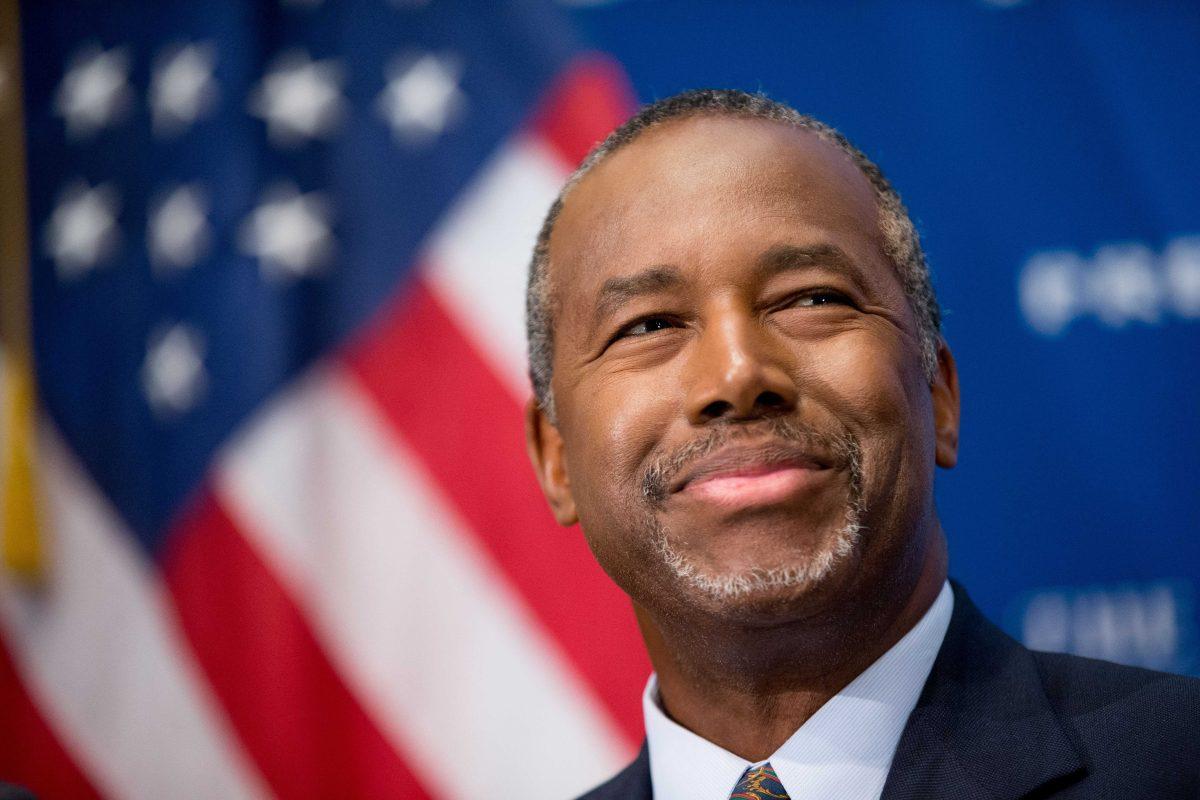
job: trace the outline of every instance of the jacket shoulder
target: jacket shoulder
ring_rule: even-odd
[[[1033,652],[1046,694],[1060,716],[1067,721],[1088,754],[1091,768],[1101,772],[1115,768],[1129,773],[1137,764],[1163,776],[1171,775],[1195,788],[1200,784],[1200,738],[1195,736],[1195,729],[1200,719],[1200,679],[1114,664],[1109,662],[1069,655]]]
[[[27,790],[19,786],[10,783],[0,782],[0,800],[35,800],[35,796]]]
[[[608,781],[579,797],[578,800],[651,800],[652,796],[647,745],[644,743],[636,758],[620,772]]]
[[[1200,679],[1146,669],[1121,665],[1105,661],[1066,654],[1031,651],[1038,668],[1045,690],[1063,715],[1075,718],[1104,713],[1108,709],[1117,709],[1123,713],[1148,714],[1161,721],[1175,717],[1194,721],[1200,717]]]

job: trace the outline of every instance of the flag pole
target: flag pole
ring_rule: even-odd
[[[39,534],[35,476],[35,442],[36,408],[31,335],[30,261],[29,253],[19,14],[17,0],[0,0],[0,349],[2,353],[0,420],[0,556],[6,569],[27,583],[37,584],[43,576],[44,561],[43,544]]]

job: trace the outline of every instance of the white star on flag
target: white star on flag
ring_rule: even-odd
[[[329,204],[322,194],[315,192],[301,194],[294,185],[285,183],[278,185],[264,195],[264,200],[251,214],[243,224],[239,234],[239,245],[243,252],[259,258],[265,277],[301,277],[310,274],[328,262],[333,250],[333,241],[329,220]]]
[[[459,119],[465,110],[465,96],[458,86],[462,70],[461,62],[455,56],[440,56],[427,53],[393,60],[386,69],[387,85],[377,100],[377,110],[390,125],[394,136],[399,143],[407,145],[420,145],[433,140]]]
[[[292,50],[280,56],[252,93],[249,102],[250,113],[267,121],[268,134],[274,144],[295,148],[308,139],[328,137],[342,118],[344,102],[340,92],[344,71],[340,63],[332,59],[313,61],[302,50]]]
[[[141,372],[142,385],[151,408],[161,416],[171,416],[187,411],[194,407],[207,386],[207,375],[204,368],[205,343],[198,332],[183,323],[157,330],[150,338]]]
[[[132,105],[132,91],[128,84],[129,58],[126,48],[102,49],[95,45],[87,45],[76,52],[58,88],[54,101],[54,112],[65,119],[67,138],[78,139],[91,135],[121,119]]]
[[[197,185],[185,185],[177,188],[158,202],[150,213],[147,228],[147,247],[154,267],[177,270],[185,269],[195,264],[207,250],[211,240],[211,229],[206,218],[207,202],[203,191]]]
[[[212,109],[217,98],[217,88],[213,76],[216,58],[215,49],[211,43],[180,45],[163,51],[156,60],[150,87],[150,103],[155,134],[174,135],[180,133]]]
[[[49,256],[55,261],[57,274],[61,280],[78,279],[114,254],[121,236],[116,222],[120,201],[116,191],[111,185],[105,184],[92,188],[84,181],[77,181],[62,191],[57,204],[44,228],[44,245]]]

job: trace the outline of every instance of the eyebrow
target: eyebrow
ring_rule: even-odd
[[[864,277],[861,269],[845,251],[833,244],[821,244],[808,246],[788,245],[774,245],[759,258],[755,273],[760,281],[780,274],[814,268],[823,268],[841,274],[859,284],[864,284]]]
[[[780,274],[816,268],[824,268],[842,274],[856,283],[863,284],[862,272],[848,255],[838,245],[822,244],[807,246],[781,244],[772,246],[757,261],[754,271],[756,280],[763,281]],[[681,270],[674,265],[653,265],[631,275],[612,277],[604,282],[597,294],[593,319],[593,329],[629,301],[637,297],[679,288],[687,282]]]
[[[680,287],[686,282],[682,273],[677,267],[669,265],[654,265],[631,275],[609,278],[602,285],[597,295],[595,311],[593,317],[594,324],[601,322],[630,300],[639,296],[660,292]]]

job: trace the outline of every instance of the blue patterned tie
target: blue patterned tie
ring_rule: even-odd
[[[768,762],[756,767],[749,767],[739,781],[729,800],[765,800],[769,798],[790,800],[789,796],[780,782],[774,770]]]

